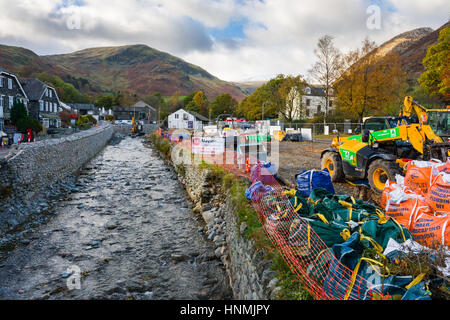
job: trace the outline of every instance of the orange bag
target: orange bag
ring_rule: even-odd
[[[450,226],[448,226],[450,220],[450,216],[434,216],[421,213],[415,217],[417,217],[412,223],[410,231],[414,238],[414,240],[423,245],[427,246],[431,248],[436,248],[440,246],[440,245],[449,246],[450,242]]]
[[[450,173],[450,159],[448,159],[447,162],[444,163],[436,166],[437,171],[440,172]]]
[[[420,197],[410,198],[404,201],[398,202],[389,202],[386,207],[385,212],[386,216],[394,218],[398,222],[402,225],[409,229],[413,222],[415,216],[422,214],[432,215],[433,213],[431,209],[427,203]]]
[[[380,201],[380,207],[384,209],[385,207],[386,209],[387,202],[390,198],[389,193],[395,190],[396,182],[391,182],[390,181],[389,186],[385,187],[385,188],[382,193]]]
[[[404,186],[404,177],[400,176],[401,175],[396,175],[396,181],[388,181],[382,193],[380,201],[380,207],[385,210],[388,201],[392,198],[390,194],[392,192],[400,188],[405,189]]]
[[[428,191],[429,186],[430,187],[432,179],[432,173],[437,164],[432,162],[418,161],[409,162],[404,182],[405,186],[409,187],[411,190],[416,191],[421,190],[425,195]]]
[[[441,173],[435,178],[434,182],[429,189],[429,191],[425,198],[430,207],[434,210],[436,214],[445,214],[450,213],[450,174]]]

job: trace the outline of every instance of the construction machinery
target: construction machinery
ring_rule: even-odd
[[[405,164],[412,160],[422,160],[439,159],[445,162],[449,155],[450,142],[444,142],[440,136],[436,135],[431,126],[427,124],[428,114],[423,107],[413,101],[412,97],[406,97],[400,116],[396,117],[371,117],[365,120],[363,125],[362,134],[343,138],[337,136],[332,142],[331,147],[323,151],[321,155],[321,163],[322,169],[327,168],[330,173],[333,182],[344,180],[363,180],[367,179],[371,187],[375,192],[380,193],[384,190],[387,181],[394,181],[396,174],[404,174]],[[417,118],[413,118],[413,110],[416,114]]]
[[[137,122],[133,116],[132,121],[132,126],[131,131],[133,139],[134,138],[138,136],[143,135],[143,130],[142,125]]]
[[[444,109],[428,109],[413,101],[411,97],[406,97],[404,107],[400,112],[400,116],[411,117],[413,116],[413,112],[415,112],[418,118],[418,122],[420,123],[429,125],[432,128],[436,135],[440,136],[444,141],[448,141],[450,136],[450,106]]]

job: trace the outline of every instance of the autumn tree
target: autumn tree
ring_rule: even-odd
[[[204,94],[202,91],[198,91],[193,95],[192,99],[185,107],[186,111],[191,111],[202,114],[203,116],[208,117],[210,116],[209,103],[208,99]]]
[[[394,54],[389,54],[385,56],[380,56],[376,54],[375,49],[377,48],[376,44],[368,39],[364,39],[362,47],[354,51],[350,51],[343,59],[343,64],[348,68],[341,75],[336,84],[336,95],[339,110],[351,118],[361,122],[365,116],[374,115],[378,114],[382,115],[387,113],[388,108],[394,105],[400,105],[406,88],[406,78],[402,70],[399,62],[398,55]]]
[[[325,122],[327,117],[331,92],[334,83],[339,77],[341,69],[341,53],[334,45],[332,36],[326,35],[318,40],[317,47],[314,52],[317,60],[313,66],[309,71],[310,76],[321,86],[324,88],[326,102],[325,111]]]
[[[423,61],[423,65],[426,67],[426,71],[422,74],[418,80],[422,88],[431,96],[437,96],[442,101],[446,103],[450,103],[450,27],[446,27],[440,31],[440,33],[437,44],[429,47],[426,55]]]
[[[241,101],[237,110],[237,114],[246,118],[249,120],[260,120],[263,118],[278,118],[281,109],[285,107],[286,101],[281,95],[280,89],[287,76],[280,74],[275,78],[270,80],[259,88],[250,96]],[[263,106],[264,108],[264,115],[263,112]]]
[[[110,95],[98,95],[94,103],[94,106],[97,108],[103,108],[107,110],[111,109],[113,107],[114,103],[114,97]]]
[[[230,94],[226,93],[218,96],[215,99],[210,105],[211,113],[212,117],[216,118],[218,116],[222,114],[234,114],[237,103],[237,102]]]
[[[302,118],[304,112],[303,99],[304,91],[307,85],[303,77],[299,75],[295,77],[291,76],[286,77],[278,89],[280,97],[284,102],[281,106],[279,113],[283,119],[289,122]]]
[[[306,87],[306,83],[302,76],[287,76],[280,74],[260,87],[251,95],[247,97],[239,103],[236,113],[239,116],[245,117],[249,120],[260,120],[263,118],[276,118],[280,117],[289,121],[300,118],[302,114],[302,97],[304,93],[304,88]],[[264,106],[264,115],[263,113]]]

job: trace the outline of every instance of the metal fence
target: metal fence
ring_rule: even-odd
[[[347,123],[284,123],[283,130],[287,132],[290,128],[297,131],[301,131],[301,129],[311,129],[312,133],[312,136],[333,135],[333,131],[337,130],[341,135],[352,135],[361,133],[362,123],[352,123]]]

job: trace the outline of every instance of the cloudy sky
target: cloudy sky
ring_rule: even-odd
[[[280,73],[305,75],[314,61],[314,48],[319,37],[328,34],[334,36],[336,45],[344,52],[358,46],[366,36],[380,44],[398,34],[419,27],[430,27],[435,29],[447,22],[450,16],[450,1],[446,0],[230,0],[17,0],[0,0],[0,43],[25,47],[41,55],[70,52],[91,47],[134,44],[145,44],[156,49],[167,52],[202,67],[219,78],[230,81],[266,80]]]

